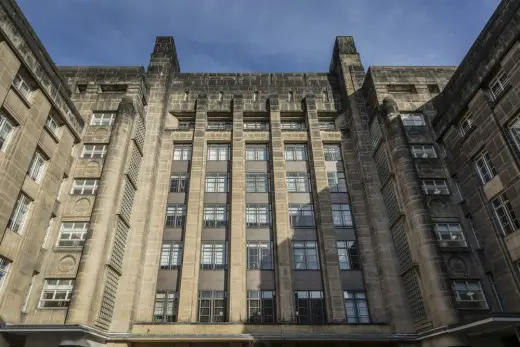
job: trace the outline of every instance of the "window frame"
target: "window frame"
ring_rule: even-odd
[[[26,194],[20,193],[16,201],[15,205],[8,221],[7,227],[11,230],[21,235],[23,234],[25,224],[28,216],[30,212],[32,201]]]
[[[60,126],[61,126],[59,121],[56,120],[57,117],[52,113],[50,113],[47,118],[45,124],[46,129],[48,129],[53,135],[58,136]]]
[[[27,175],[33,180],[37,183],[40,183],[45,171],[47,159],[41,152],[37,150],[34,154],[33,156],[27,172]]]
[[[203,211],[203,228],[225,228],[228,226],[229,214],[229,206],[226,204],[204,204]],[[222,219],[215,218],[221,216],[225,217]],[[212,215],[215,217],[212,219],[208,218]]]
[[[306,228],[310,227],[315,228],[316,224],[314,209],[314,205],[311,203],[309,204],[290,204],[288,209],[289,215],[290,227],[297,228],[301,227]],[[299,223],[301,222],[296,223],[297,221],[301,221],[303,217],[308,218],[312,217],[312,223]]]
[[[272,212],[270,204],[246,204],[245,211],[246,227],[247,229],[252,228],[270,228],[272,223]]]
[[[211,290],[207,291],[199,291],[198,299],[197,322],[204,323],[221,323],[227,321],[227,296],[225,291],[220,291]],[[208,317],[208,320],[201,320],[202,315],[201,312],[204,309],[208,309],[208,314],[204,315],[204,317]],[[216,305],[217,301],[221,301],[220,307]],[[208,305],[206,306],[202,306],[203,303]],[[222,317],[221,319],[217,319],[217,317]],[[203,295],[204,292],[207,295]],[[223,314],[218,314],[220,312]]]
[[[192,154],[193,148],[192,144],[174,144],[173,157],[173,161],[190,161],[192,157]],[[175,158],[178,157],[178,159]]]
[[[115,120],[116,114],[115,112],[93,112],[89,123],[90,126],[111,126],[113,125]]]
[[[227,270],[227,241],[201,241],[201,252],[200,269],[205,270]]]
[[[419,112],[414,112],[412,113],[401,113],[400,115],[401,121],[404,127],[413,127],[426,126],[426,122],[424,116],[424,114]]]
[[[11,260],[5,257],[0,255],[0,290],[2,289],[3,285],[6,281],[6,279],[9,274],[10,265],[13,264]]]
[[[305,193],[312,192],[312,187],[310,173],[300,172],[286,172],[286,188],[287,192],[292,193]]]
[[[77,221],[62,221],[57,241],[56,242],[56,246],[61,248],[82,247],[85,242],[89,227],[89,222]],[[65,234],[70,236],[66,239],[61,237]],[[79,235],[79,238],[73,238],[73,235]],[[71,224],[71,226],[67,228],[66,224]],[[76,224],[82,227],[76,228]],[[71,242],[71,244],[66,244],[67,242]]]
[[[165,269],[170,270],[175,269],[179,269],[182,267],[183,253],[183,246],[184,246],[182,241],[167,241],[163,240],[161,247],[161,252],[159,266],[160,269]]]
[[[171,173],[170,176],[170,183],[169,192],[172,193],[187,193],[189,189],[189,175],[188,173],[184,173],[180,172],[182,173]],[[177,186],[175,189],[174,181]]]
[[[284,131],[304,131],[307,129],[306,122],[303,120],[299,121],[281,121],[281,130]]]
[[[353,228],[353,223],[352,210],[350,204],[331,204],[332,216],[333,220],[333,224],[335,228]]]
[[[276,323],[276,298],[275,291],[258,291],[248,290],[247,295],[247,322],[255,324],[271,324]],[[255,319],[252,317],[259,317],[259,319]]]
[[[269,145],[267,144],[246,144],[245,153],[245,160],[248,161],[268,161],[269,159]]]
[[[506,235],[510,234],[514,232],[520,228],[520,223],[517,218],[511,205],[505,193],[501,193],[503,194],[498,195],[490,201],[495,216],[495,220],[498,224],[503,234]],[[502,217],[499,213],[499,209],[502,213]],[[514,229],[511,228],[514,226]]]
[[[345,173],[342,171],[328,171],[327,174],[327,182],[328,188],[330,193],[347,193],[348,189],[346,177]],[[344,184],[340,183],[344,181]]]
[[[507,90],[510,85],[510,81],[509,76],[505,71],[502,70],[489,82],[488,87],[492,101],[497,101]],[[493,86],[495,86],[500,87],[495,92]]]
[[[446,196],[451,194],[451,192],[448,186],[447,180],[443,179],[422,179],[421,181],[421,185],[423,192],[427,195],[442,195]],[[442,182],[443,184],[441,185],[438,183]]]
[[[344,302],[346,315],[346,319],[348,324],[370,324],[370,315],[367,296],[365,291],[354,291],[350,290],[348,291],[344,291]],[[353,314],[349,314],[349,309],[353,310]],[[362,310],[366,310],[366,314],[361,313]],[[366,307],[360,307],[360,304],[364,304]]]
[[[16,127],[15,123],[13,122],[4,110],[0,110],[0,151],[5,152],[5,150],[9,144],[11,138],[14,131]]]
[[[325,304],[324,299],[324,295],[323,291],[301,290],[294,292],[295,301],[296,317],[297,324],[314,325],[321,325],[326,324]],[[301,314],[301,310],[305,312],[305,309],[307,309],[309,313],[305,316]],[[301,317],[308,317],[305,319]],[[318,312],[314,311],[318,310]]]
[[[205,180],[205,193],[228,193],[229,191],[230,180],[229,173],[218,173],[212,172],[210,173],[206,173]]]
[[[430,144],[412,144],[414,145],[410,145],[410,151],[413,157],[414,158],[418,159],[437,158],[438,156],[434,145]]]
[[[166,207],[165,222],[165,228],[184,228],[186,221],[186,204],[174,203],[168,203]]]
[[[71,298],[75,283],[75,279],[58,278],[60,279],[52,278],[45,278],[44,283],[41,294],[38,304],[38,308],[43,309],[65,309],[69,307]],[[46,302],[55,302],[58,304],[54,306],[47,306],[42,304]],[[44,298],[46,292],[53,293],[52,298]],[[65,297],[62,299],[56,298],[57,294],[65,294]],[[56,284],[54,285],[49,284],[50,281],[56,281]],[[57,287],[54,289],[48,287],[50,287]]]
[[[318,245],[316,241],[299,241],[293,240],[291,246],[292,251],[293,269],[294,271],[309,270],[313,271],[316,270],[320,270],[320,265],[319,252]],[[296,251],[301,250],[303,251]]]
[[[356,241],[345,241],[336,241],[336,246],[338,258],[338,262],[340,270],[361,270],[361,266],[359,253],[357,243]]]
[[[105,157],[107,153],[107,145],[105,144],[94,143],[92,144],[88,143],[90,144],[84,144],[82,150],[82,154],[81,152],[80,158],[85,159],[85,158],[92,159],[101,159]]]
[[[517,149],[517,154],[520,153],[520,117],[516,117],[513,121],[509,123],[508,127],[508,131],[511,138]]]
[[[207,147],[207,161],[227,161],[231,160],[231,149],[229,144],[208,144]],[[215,154],[214,156],[212,155],[212,151],[216,151],[213,154]]]
[[[341,145],[339,144],[324,144],[323,146],[323,150],[324,160],[327,161],[342,161]]]
[[[249,241],[249,239],[246,243],[246,252],[247,270],[273,270],[274,268],[273,247],[273,243],[270,241]],[[253,252],[254,249],[257,252]]]
[[[23,78],[19,72],[15,77],[12,83],[13,87],[28,101],[30,99],[33,89],[24,77]]]
[[[209,131],[225,131],[230,130],[233,128],[232,125],[232,121],[209,121],[208,120],[206,129]]]
[[[285,144],[284,149],[284,160],[287,161],[307,161],[308,159],[308,152],[307,145],[305,144]]]
[[[89,179],[75,178],[72,183],[71,193],[69,194],[74,195],[96,195],[97,191],[99,187],[99,179]],[[84,182],[80,185],[79,182]],[[89,183],[89,182],[94,182],[90,184]]]
[[[462,226],[460,223],[441,222],[435,223],[433,225],[436,236],[440,246],[443,247],[466,247],[468,246]],[[458,238],[453,239],[454,235]]]
[[[474,124],[472,115],[468,112],[466,112],[461,119],[458,124],[459,129],[460,133],[463,137],[469,134],[474,128]]]
[[[177,321],[178,309],[179,295],[178,291],[168,290],[157,290],[155,296],[154,303],[153,318],[153,322],[164,322],[168,323]]]
[[[244,121],[244,124],[243,129],[246,131],[267,131],[270,129],[270,125],[268,121]]]
[[[453,280],[451,287],[457,306],[462,309],[487,310],[489,307],[486,296],[483,289],[480,280]],[[472,294],[470,295],[471,292],[476,290],[479,291],[482,297],[482,300],[465,300],[461,298],[461,294],[465,293],[471,297],[474,295]],[[462,305],[469,303],[483,303],[485,307],[470,307],[466,306],[462,307]],[[470,289],[468,284],[478,285],[479,289]],[[457,290],[457,282],[461,286]],[[463,284],[464,288],[465,289],[461,289]]]
[[[474,167],[479,177],[482,184],[484,185],[491,181],[496,175],[496,172],[488,155],[487,151],[482,151],[474,157],[473,162]]]
[[[246,172],[246,193],[268,193],[270,190],[270,179],[268,173],[262,173]],[[258,190],[259,187],[265,187],[265,190]],[[250,186],[254,186],[255,190],[250,190]],[[264,186],[261,184],[265,184]]]

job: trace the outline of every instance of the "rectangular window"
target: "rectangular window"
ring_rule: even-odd
[[[14,79],[13,84],[14,88],[18,90],[23,96],[24,98],[29,99],[32,90],[30,86],[24,79],[20,74],[17,74]]]
[[[20,194],[16,203],[13,211],[7,225],[13,232],[21,233],[29,211],[30,205],[32,201],[24,194]]]
[[[491,201],[492,206],[498,223],[504,234],[509,234],[515,231],[520,228],[520,224],[515,215],[512,207],[506,195],[502,194],[497,197]]]
[[[107,148],[106,150],[106,145],[102,144],[85,144],[84,146],[81,154],[81,158],[103,158],[106,154]]]
[[[368,304],[365,292],[353,291],[344,291],[345,309],[346,309],[347,321],[349,323],[370,323],[370,319],[369,315]]]
[[[345,174],[344,172],[327,172],[328,183],[328,187],[330,192],[347,192],[347,188]]]
[[[272,243],[268,241],[247,241],[247,268],[251,270],[269,270],[273,269],[273,264]]]
[[[503,71],[502,71],[490,82],[489,87],[489,89],[491,93],[492,98],[494,101],[498,99],[505,91],[506,89],[510,84],[509,80],[509,76]]]
[[[4,257],[0,256],[0,288],[1,290],[4,281],[7,276],[10,264],[11,264],[11,261],[8,259]]]
[[[449,189],[448,188],[446,180],[422,180],[422,187],[425,194],[430,195],[449,195],[450,193]]]
[[[461,119],[459,123],[459,129],[462,136],[465,136],[473,129],[474,125],[473,119],[470,113],[466,112],[464,116]]]
[[[249,192],[253,192],[257,193],[268,192],[269,190],[269,181],[268,174],[260,173],[247,173],[246,176],[246,191]]]
[[[318,247],[315,241],[292,241],[293,259],[293,265],[295,270],[319,270]]]
[[[248,291],[247,295],[248,315],[248,322],[257,324],[274,323],[276,322],[275,313],[275,295],[274,291]]]
[[[186,161],[191,160],[192,154],[192,145],[190,144],[175,144],[174,147],[174,151],[173,160],[182,160]]]
[[[178,298],[178,293],[175,291],[157,291],[155,296],[154,309],[154,313],[153,322],[174,322],[177,320]]]
[[[250,130],[265,131],[269,130],[269,123],[267,122],[244,122],[244,130]]]
[[[281,122],[281,126],[282,130],[288,130],[301,131],[306,129],[306,125],[304,121],[283,121],[285,122]]]
[[[230,146],[227,144],[209,144],[208,147],[208,153],[207,160],[210,161],[221,161],[230,160]]]
[[[295,291],[296,309],[296,313],[297,323],[300,324],[312,325],[325,324],[325,315],[323,295],[323,291]]]
[[[30,165],[29,167],[28,174],[35,182],[39,183],[43,174],[45,168],[45,164],[46,160],[43,155],[39,152],[35,152]]]
[[[410,113],[406,114],[400,114],[402,122],[405,127],[418,126],[425,126],[426,124],[422,113]]]
[[[181,130],[190,130],[195,128],[195,122],[191,121],[179,121],[178,125],[178,129]]]
[[[227,206],[223,204],[205,204],[203,214],[204,227],[209,228],[222,228],[227,226]]]
[[[493,179],[496,174],[495,170],[487,153],[488,152],[483,152],[479,154],[474,158],[474,164],[477,172],[481,180],[484,185]]]
[[[334,121],[319,121],[319,122],[318,126],[320,130],[337,130]]]
[[[182,242],[168,241],[164,241],[162,245],[161,251],[160,266],[161,269],[178,269],[181,267],[183,254],[183,246]]]
[[[96,179],[78,179],[73,181],[72,194],[77,195],[95,195],[97,191],[98,187],[98,180]]]
[[[324,153],[324,157],[326,161],[340,161],[342,160],[341,156],[341,152],[340,145],[324,145],[323,148]]]
[[[246,145],[246,160],[255,161],[264,161],[268,160],[268,145],[266,144],[250,144]]]
[[[290,223],[291,227],[311,227],[315,226],[314,210],[312,204],[289,204],[289,213]]]
[[[3,111],[0,111],[0,150],[4,151],[9,141],[9,140],[14,128],[14,125],[8,117],[7,119],[7,117]]]
[[[458,223],[434,223],[434,229],[435,231],[441,247],[466,247],[467,245],[463,231],[461,225]]]
[[[188,190],[188,175],[184,173],[172,173],[170,179],[170,192],[187,192]]]
[[[359,255],[357,247],[357,243],[354,241],[337,241],[337,248],[340,270],[360,270],[360,264]]]
[[[46,279],[44,285],[42,293],[39,304],[39,308],[64,308],[69,306],[74,285],[75,280],[71,279]]]
[[[222,242],[202,241],[201,269],[218,270],[225,269],[227,264],[226,255],[226,243]]]
[[[60,125],[57,119],[57,116],[50,113],[46,121],[45,126],[51,133],[57,136]]]
[[[333,221],[335,227],[352,227],[353,225],[352,217],[351,213],[351,209],[349,204],[332,204],[331,207],[332,207],[332,211]]]
[[[228,192],[229,184],[229,177],[227,173],[207,173],[205,180],[205,191],[210,193],[217,192]]]
[[[433,145],[411,145],[410,147],[412,155],[415,158],[437,158],[437,154]]]
[[[481,286],[480,281],[452,281],[452,288],[457,304],[458,308],[463,309],[487,309],[488,305],[483,291]]]
[[[512,139],[517,148],[517,149],[520,153],[520,118],[516,118],[511,124],[509,127],[509,132]],[[1,114],[0,117],[0,150],[1,148],[1,120]]]
[[[232,129],[232,123],[228,121],[208,121],[207,128],[207,130],[213,131],[217,131],[228,130]]]
[[[92,114],[90,125],[93,126],[109,126],[113,125],[115,118],[115,113],[111,112],[101,113],[102,112],[98,112]]]
[[[57,245],[61,247],[80,247],[84,244],[89,225],[89,222],[63,222],[60,229],[60,233]]]
[[[265,228],[270,227],[271,223],[271,206],[268,204],[246,204],[246,228]]]
[[[168,204],[166,212],[166,219],[165,226],[168,227],[180,228],[184,227],[186,214],[186,206],[183,204]]]
[[[287,187],[287,192],[311,192],[311,186],[310,175],[307,173],[287,173],[286,177]]]
[[[217,323],[226,321],[226,293],[223,291],[199,291],[199,301],[198,318],[198,322],[205,323]]]
[[[294,161],[306,161],[307,159],[307,146],[304,144],[289,144],[285,145],[285,160]]]

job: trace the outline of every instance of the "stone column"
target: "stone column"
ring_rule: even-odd
[[[269,99],[270,113],[270,139],[272,155],[272,165],[273,195],[272,200],[274,201],[273,218],[275,227],[273,232],[276,259],[276,278],[277,314],[278,322],[293,322],[295,313],[294,302],[294,295],[292,285],[291,248],[290,229],[288,211],[288,198],[286,184],[286,167],[284,155],[284,142],[282,136],[280,112],[279,104],[277,95],[271,95]]]
[[[245,141],[243,135],[243,100],[242,95],[235,95],[233,101],[232,165],[231,174],[231,202],[229,259],[229,282],[228,280],[230,310],[229,319],[232,322],[236,322],[245,321],[247,317],[246,286],[246,259],[245,250],[246,246],[245,239],[245,222],[244,218],[245,212]]]
[[[410,332],[414,329],[399,271],[399,265],[393,242],[384,204],[376,166],[371,156],[371,147],[368,128],[368,118],[361,89],[365,74],[352,37],[337,37],[331,64],[331,72],[336,74],[344,93],[343,98],[348,101],[344,113],[336,123],[342,123],[344,127],[342,131],[342,146],[345,151],[347,181],[352,201],[352,209],[357,238],[359,242],[362,265],[372,319],[377,322],[388,322],[396,332]]]
[[[204,188],[205,163],[206,145],[205,132],[207,124],[207,98],[204,94],[197,99],[196,110],[196,117],[194,133],[190,174],[189,194],[187,200],[187,206],[186,225],[184,235],[184,249],[179,296],[178,318],[178,322],[194,322],[197,320],[198,298],[198,280],[200,267],[201,237],[202,219],[204,200]]]
[[[313,192],[313,197],[316,213],[318,217],[317,232],[319,242],[321,270],[325,297],[327,320],[329,323],[338,322],[344,322],[346,318],[341,279],[336,248],[336,241],[332,215],[330,194],[328,188],[328,180],[324,157],[322,140],[318,122],[318,117],[314,95],[307,95],[305,100],[306,114],[309,131],[311,162],[315,185]]]
[[[104,271],[103,266],[108,261],[109,253],[106,248],[115,222],[115,213],[118,207],[117,203],[122,184],[127,150],[132,133],[132,128],[135,111],[132,98],[125,96],[119,104],[115,121],[113,125],[98,189],[91,216],[90,225],[79,266],[74,289],[67,317],[66,324],[92,324],[95,320],[100,298],[103,288],[102,282]]]
[[[457,321],[456,312],[450,305],[451,290],[446,287],[447,279],[441,268],[443,260],[436,248],[437,241],[432,235],[428,210],[424,204],[423,193],[417,178],[406,138],[406,134],[402,124],[396,102],[390,96],[383,101],[384,120],[387,130],[388,142],[394,167],[398,168],[398,174],[395,176],[404,211],[406,211],[406,223],[409,230],[413,231],[415,237],[411,238],[413,245],[417,250],[422,289],[426,298],[425,304],[429,306],[429,311],[434,326],[449,324]]]

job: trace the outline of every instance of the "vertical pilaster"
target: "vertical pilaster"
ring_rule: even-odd
[[[231,178],[232,182],[231,187],[231,208],[229,257],[230,261],[229,272],[229,280],[228,284],[229,292],[230,309],[229,320],[232,322],[244,321],[247,316],[246,288],[245,223],[244,217],[245,213],[245,141],[243,135],[243,100],[242,95],[235,95],[233,101],[232,167]]]
[[[329,323],[336,322],[344,322],[346,318],[344,304],[343,293],[336,249],[336,241],[332,215],[330,194],[328,190],[328,180],[324,157],[322,140],[318,122],[318,117],[314,95],[307,95],[305,101],[307,122],[309,131],[311,162],[315,185],[314,194],[314,203],[317,217],[318,215],[317,232],[320,247],[320,262],[322,265],[321,270],[325,292],[325,297],[327,320]]]
[[[294,297],[292,283],[291,250],[290,229],[288,211],[288,198],[286,184],[286,167],[284,155],[284,142],[282,136],[280,111],[278,99],[278,95],[271,95],[269,99],[271,138],[273,191],[274,211],[273,215],[275,223],[274,236],[274,242],[276,250],[277,265],[276,280],[277,284],[276,288],[278,315],[278,322],[294,322]]]
[[[103,267],[108,260],[109,253],[106,249],[110,237],[110,233],[114,228],[117,202],[122,183],[127,150],[132,132],[132,127],[135,111],[132,98],[124,97],[119,105],[113,126],[96,197],[92,212],[88,237],[85,243],[77,275],[73,294],[66,321],[67,324],[90,324],[96,319],[95,315],[103,287],[101,284],[104,272]]]
[[[352,209],[360,250],[362,263],[365,259],[373,260],[372,254],[375,254],[376,267],[373,263],[368,263],[363,269],[371,313],[379,320],[383,320],[391,323],[396,332],[408,332],[414,330],[399,272],[399,266],[392,239],[375,164],[371,157],[371,145],[369,140],[368,117],[361,92],[361,88],[365,74],[352,37],[337,37],[330,69],[336,74],[341,83],[347,104],[344,123],[347,128],[342,130],[342,146],[346,153],[348,184],[351,198],[353,202]],[[353,185],[358,179],[360,184]]]
[[[184,236],[184,248],[183,265],[181,275],[178,315],[178,322],[195,322],[197,319],[197,312],[198,304],[197,300],[198,292],[198,280],[200,269],[201,235],[202,219],[204,199],[204,182],[206,145],[205,132],[207,124],[207,99],[206,95],[202,95],[197,99],[196,110],[196,117],[193,141],[190,175],[190,179],[185,231]]]
[[[388,141],[393,164],[400,171],[396,178],[403,207],[406,212],[406,222],[409,230],[413,230],[414,235],[411,239],[417,243],[412,246],[418,250],[420,276],[422,284],[422,289],[427,299],[425,303],[429,308],[430,317],[435,326],[450,324],[457,320],[456,313],[450,303],[451,291],[446,287],[447,279],[441,267],[443,261],[441,255],[437,252],[436,245],[437,241],[433,237],[430,227],[429,213],[423,201],[423,194],[417,178],[406,138],[406,134],[401,121],[399,111],[395,102],[390,96],[384,99],[385,124],[387,129]]]

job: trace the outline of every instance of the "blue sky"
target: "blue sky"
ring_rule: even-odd
[[[353,35],[365,67],[372,65],[458,65],[498,4],[500,0],[42,0],[18,0],[19,4],[57,65],[147,65],[157,35],[174,35],[182,72],[272,72],[327,71],[335,36],[342,35]]]

